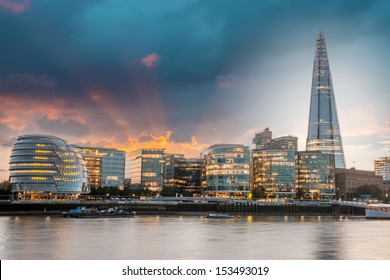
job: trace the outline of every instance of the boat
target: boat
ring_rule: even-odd
[[[114,208],[110,208],[107,210],[99,210],[96,208],[77,207],[79,208],[77,208],[68,212],[69,217],[78,218],[118,218],[129,217],[133,217],[137,216],[135,211],[131,211],[131,212],[120,209]]]
[[[371,219],[390,219],[390,204],[379,203],[377,204],[369,204],[366,206],[365,213],[365,217]]]
[[[228,218],[233,218],[233,216],[231,216],[227,213],[210,213],[205,217],[208,218],[223,218],[221,219]]]

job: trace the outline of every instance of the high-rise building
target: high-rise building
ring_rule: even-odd
[[[255,150],[272,150],[287,149],[297,151],[298,147],[298,138],[294,136],[289,135],[287,136],[283,136],[275,138],[272,138],[272,131],[270,131],[268,127],[262,132],[256,133],[254,138],[253,139],[253,144],[255,144]]]
[[[253,187],[263,187],[267,198],[289,198],[293,197],[295,193],[296,175],[295,151],[290,149],[281,149],[277,150],[257,150],[253,151],[252,159],[253,169],[252,178],[253,176]]]
[[[88,173],[90,177],[90,183],[92,187],[96,187],[100,186],[107,187],[120,187],[124,185],[125,162],[125,158],[126,152],[112,148],[90,147],[74,146],[80,149],[81,154],[85,161],[87,166]]]
[[[250,173],[249,169],[250,163],[250,154],[249,147],[247,146],[235,144],[217,144],[212,146],[211,146],[201,153],[201,157],[203,162],[202,173],[202,186],[209,195],[219,197],[227,197],[231,196],[240,197],[245,197],[250,190]]]
[[[165,149],[144,148],[146,149],[140,149],[127,153],[126,160],[126,167],[125,178],[131,180],[131,184],[134,185],[146,186],[152,191],[161,191],[163,184],[164,177],[165,157]]]
[[[307,198],[316,199],[331,199],[335,198],[335,178],[334,155],[320,152],[321,151],[305,151],[301,152],[298,152],[298,163],[297,161],[298,169],[297,179],[298,185],[296,186],[305,192]]]
[[[167,154],[165,158],[166,162],[165,164],[164,185],[168,187],[172,186],[180,188],[188,191],[195,192],[201,192],[201,184],[200,180],[201,172],[201,162],[200,158],[184,158],[184,154]]]
[[[256,133],[254,138],[253,139],[253,144],[255,144],[255,149],[268,149],[272,141],[272,131],[270,131],[268,127],[262,132]]]
[[[323,31],[321,31],[316,42],[316,49],[313,70],[310,108],[308,132],[306,147],[306,151],[321,151],[321,152],[334,155],[335,165],[336,168],[345,168],[345,160],[336,108],[335,98],[328,58],[324,35]]]
[[[77,148],[71,145],[66,141],[55,136],[43,135],[24,135],[19,137],[13,147],[10,159],[10,181],[13,187],[11,192],[17,192],[30,199],[38,199],[58,197],[70,197],[78,194],[90,192],[87,170],[85,163]]]
[[[381,157],[376,160],[374,160],[374,166],[375,174],[381,176],[383,176],[383,180],[387,182],[388,181],[390,181],[390,157]]]

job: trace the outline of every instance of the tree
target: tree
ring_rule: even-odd
[[[12,188],[12,184],[9,181],[5,180],[4,181],[0,183],[0,200],[6,200],[10,199],[11,192]]]
[[[265,190],[263,186],[260,186],[252,188],[252,198],[255,199],[259,199],[264,198],[266,197],[265,192]]]
[[[305,192],[304,188],[300,187],[299,188],[298,186],[297,191],[295,194],[295,199],[303,199],[305,196]]]
[[[367,184],[360,186],[357,188],[356,189],[356,193],[357,197],[361,197],[363,195],[370,195],[371,198],[376,198],[380,200],[383,200],[384,196],[384,192],[382,188],[377,185],[372,185]]]
[[[170,197],[174,197],[177,196],[175,195],[180,193],[180,189],[178,187],[172,186],[174,187],[163,187],[162,191],[160,192],[160,196]]]

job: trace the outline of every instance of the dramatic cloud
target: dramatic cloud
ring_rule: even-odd
[[[316,37],[321,27],[325,31],[341,129],[347,162],[362,162],[363,168],[372,169],[372,159],[385,154],[389,98],[387,82],[390,70],[388,47],[390,43],[390,2],[382,0],[335,0],[323,1],[301,0],[260,1],[212,0],[169,1],[165,3],[159,0],[139,1],[105,0],[55,1],[0,0],[0,137],[1,141],[0,168],[7,169],[11,140],[21,134],[42,133],[58,135],[71,143],[83,143],[129,150],[149,146],[166,148],[168,152],[197,156],[208,145],[219,143],[239,143],[251,146],[252,133],[268,127],[277,135],[293,134],[299,136],[300,149],[305,148],[310,98],[311,76]]]
[[[0,9],[3,9],[11,12],[14,14],[22,13],[23,12],[29,8],[30,4],[30,0],[0,0]]]
[[[37,75],[29,73],[10,73],[4,80],[0,80],[0,88],[29,88],[27,89],[36,88],[52,88],[56,85],[57,81],[56,79],[47,75]]]
[[[86,135],[89,133],[89,129],[88,125],[82,123],[76,120],[70,118],[65,120],[55,119],[51,119],[46,115],[45,115],[37,120],[39,126],[41,130],[48,132],[55,135],[56,134],[64,135],[79,136],[81,137]]]
[[[140,62],[143,65],[148,68],[152,68],[156,67],[158,62],[159,62],[160,58],[160,56],[158,54],[154,53],[151,54],[143,58]]]

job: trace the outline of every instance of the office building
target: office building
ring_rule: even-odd
[[[255,144],[255,150],[272,150],[287,149],[297,151],[298,147],[298,138],[294,136],[289,135],[287,136],[283,136],[275,138],[272,138],[272,131],[270,131],[268,127],[262,132],[256,133],[254,138],[253,139],[253,144]]]
[[[374,166],[375,174],[381,176],[382,176],[384,181],[390,181],[390,157],[381,157],[376,160],[374,160]]]
[[[253,174],[252,172],[253,180],[253,187],[264,187],[266,198],[291,198],[295,195],[296,173],[295,154],[294,150],[288,149],[280,150],[254,150],[252,156]]]
[[[125,158],[126,152],[112,148],[91,147],[75,146],[79,149],[81,154],[86,162],[88,173],[90,177],[90,183],[92,187],[122,187],[124,184],[125,162]]]
[[[316,43],[316,49],[313,70],[310,109],[308,131],[306,146],[306,151],[320,151],[325,154],[333,154],[336,168],[345,168],[345,162],[342,141],[336,108],[335,98],[325,41],[323,31],[321,31]]]
[[[144,148],[146,149],[140,149],[127,153],[126,160],[126,167],[125,178],[131,179],[131,185],[138,185],[142,187],[146,187],[152,191],[161,191],[163,186],[165,162],[165,149]]]
[[[335,177],[334,158],[333,154],[323,153],[319,151],[304,151],[302,152],[298,152],[297,163],[298,167],[297,174],[297,187],[301,189],[304,192],[307,199],[335,199]]]
[[[64,198],[70,198],[76,195],[90,192],[87,170],[85,163],[81,155],[76,148],[69,144],[64,140],[54,136],[44,135],[24,135],[19,137],[14,145],[11,153],[9,170],[13,193],[17,192],[26,199],[41,199]]]
[[[335,168],[336,195],[336,199],[347,200],[361,199],[357,193],[357,188],[358,188],[364,185],[375,185],[379,187],[383,190],[384,187],[383,182],[383,176],[375,175],[375,171],[357,170],[355,168],[347,169],[341,169]]]
[[[201,174],[201,160],[198,158],[184,158],[184,154],[167,154],[165,158],[165,167],[164,182],[164,186],[171,187],[177,187],[184,190],[192,192],[201,193],[201,184],[200,180]]]
[[[249,173],[250,159],[250,152],[248,146],[232,144],[217,144],[212,146],[211,146],[201,153],[201,157],[203,165],[202,170],[202,186],[208,195],[218,197],[246,197],[250,189],[250,177]]]

